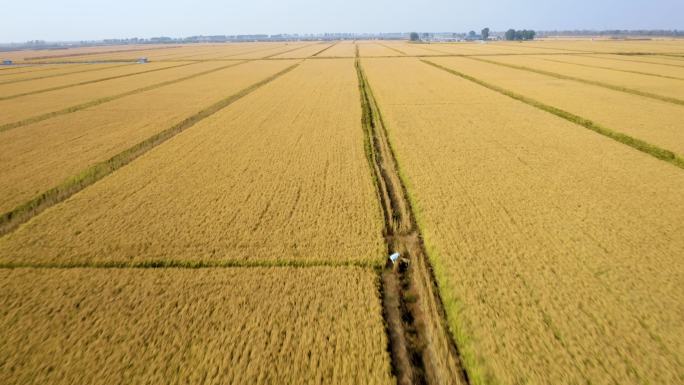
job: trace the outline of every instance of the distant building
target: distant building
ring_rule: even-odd
[[[144,64],[144,63],[148,63],[149,61],[147,57],[140,57],[137,61],[137,63]]]
[[[5,65],[11,65],[13,64],[12,60],[6,59],[7,60],[3,60],[2,64]]]
[[[464,38],[465,41],[473,41],[482,40],[482,36],[478,34],[474,34],[476,35],[466,35]]]

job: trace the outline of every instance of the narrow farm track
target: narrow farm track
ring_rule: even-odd
[[[579,125],[650,155],[654,157],[667,162],[677,167],[684,169],[684,159],[672,151],[657,146],[640,139],[600,125],[582,117],[523,95],[519,94],[450,68],[445,67],[439,64],[423,59],[424,63],[450,73],[507,96],[562,118]]]
[[[366,152],[373,174],[384,217],[384,232],[388,253],[400,252],[401,257],[396,266],[389,264],[381,271],[381,289],[383,300],[383,313],[386,324],[394,370],[399,384],[468,384],[468,376],[461,364],[457,347],[446,326],[444,307],[438,294],[436,283],[408,197],[406,189],[399,175],[399,169],[372,92],[364,74],[360,60],[356,58],[356,66],[363,112],[362,122],[366,136]]]
[[[24,126],[46,120],[55,117],[75,112],[129,96],[159,88],[184,81],[246,63],[250,60],[243,60],[212,69],[182,77],[161,82],[122,93],[96,99],[83,103],[71,106],[63,109],[50,112],[23,119],[18,121],[0,125],[0,132]],[[195,64],[194,61],[185,65]]]
[[[139,157],[153,148],[165,142],[179,133],[193,126],[197,123],[228,106],[259,88],[296,68],[302,62],[298,62],[273,75],[221,100],[174,125],[134,145],[105,161],[93,165],[79,174],[44,192],[33,199],[0,216],[0,236],[8,233],[41,212],[54,205],[65,200],[77,192],[89,186]]]

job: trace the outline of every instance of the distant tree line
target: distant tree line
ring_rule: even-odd
[[[537,34],[541,36],[684,36],[684,30],[673,30],[599,30],[601,31],[593,30],[561,30],[541,31]]]
[[[505,40],[533,40],[536,34],[537,33],[533,30],[518,30],[510,29],[505,32]]]

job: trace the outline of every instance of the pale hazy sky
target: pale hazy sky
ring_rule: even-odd
[[[1,0],[0,42],[20,42],[28,40],[78,40],[129,37],[209,35],[267,33],[371,32],[446,31],[458,31],[479,30],[487,25],[493,30],[524,28],[540,30],[557,29],[684,29],[684,0],[468,0],[430,0],[426,1],[386,0],[292,0],[277,1],[255,0],[230,1],[210,0],[201,1],[129,0],[102,1],[98,0]]]

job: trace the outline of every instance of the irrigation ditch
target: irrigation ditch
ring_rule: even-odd
[[[469,384],[468,376],[462,364],[457,346],[447,327],[444,307],[438,292],[435,277],[428,260],[424,244],[404,185],[400,177],[398,166],[380,113],[365,75],[359,57],[355,63],[361,96],[362,114],[366,154],[373,176],[384,219],[384,233],[388,254],[398,252],[402,257],[395,263],[388,262],[379,274],[384,318],[389,341],[388,349],[392,359],[393,371],[399,384]]]

